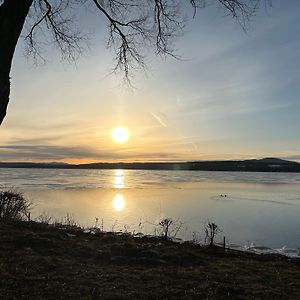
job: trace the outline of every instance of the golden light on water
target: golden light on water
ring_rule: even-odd
[[[120,212],[124,209],[125,205],[124,196],[120,193],[116,193],[113,199],[113,207],[116,211]],[[114,179],[114,188],[120,189],[124,188],[124,171],[122,170],[115,170]]]
[[[125,205],[124,196],[121,194],[116,194],[113,199],[113,207],[115,210],[120,212],[120,211],[124,210]]]
[[[117,143],[123,143],[127,142],[129,135],[129,134],[128,130],[124,127],[119,127],[114,129],[113,128],[112,134],[113,140]]]
[[[124,171],[122,170],[117,170],[115,171],[114,182],[114,187],[120,189],[120,188],[124,188]]]

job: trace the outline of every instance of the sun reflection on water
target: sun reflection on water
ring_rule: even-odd
[[[122,170],[116,170],[114,176],[114,187],[119,189],[124,188],[125,184],[124,185],[124,180],[125,176],[124,175],[124,171]]]
[[[116,194],[113,199],[113,207],[115,210],[120,212],[124,210],[125,205],[124,196],[121,194]]]

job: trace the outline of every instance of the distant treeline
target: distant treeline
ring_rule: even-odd
[[[122,169],[145,170],[191,170],[214,171],[236,171],[259,172],[300,172],[300,163],[278,159],[272,158],[267,158],[258,160],[254,159],[250,160],[228,161],[203,161],[181,162],[146,162],[124,163],[98,163],[82,164],[74,165],[76,164],[53,163],[20,163],[16,162],[8,163],[0,163],[0,168],[39,168],[72,169]]]

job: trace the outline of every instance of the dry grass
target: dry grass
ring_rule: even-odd
[[[135,238],[129,235],[118,235],[111,233],[87,234],[75,227],[60,229],[48,225],[31,222],[0,223],[0,291],[1,299],[299,299],[300,291],[300,267],[299,262],[289,260],[280,256],[260,256],[249,254],[233,252],[224,252],[219,248],[206,249],[189,243],[178,244],[159,238],[151,238],[147,237]]]

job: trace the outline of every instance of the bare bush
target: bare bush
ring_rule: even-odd
[[[31,203],[26,199],[24,197],[21,193],[8,190],[9,191],[0,191],[0,220],[20,220],[29,219],[30,217],[30,211]]]
[[[166,219],[162,219],[158,224],[158,228],[157,230],[160,235],[164,238],[166,239],[171,238],[175,238],[180,230],[183,224],[183,223],[178,220],[174,221],[173,219],[169,218],[164,218]]]
[[[205,234],[205,242],[211,247],[213,246],[215,238],[221,231],[220,227],[215,223],[213,222],[208,221],[204,226]]]

